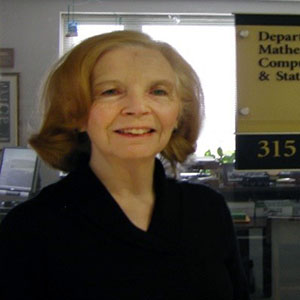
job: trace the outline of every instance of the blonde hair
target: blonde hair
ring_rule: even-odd
[[[183,162],[187,156],[195,151],[195,147],[204,113],[203,98],[199,80],[195,72],[189,64],[180,56],[176,50],[166,43],[155,41],[145,34],[133,31],[115,31],[115,32],[99,35],[86,39],[61,58],[55,65],[49,75],[43,87],[42,99],[44,103],[44,115],[42,125],[38,133],[31,136],[29,143],[37,152],[42,159],[52,167],[68,172],[76,168],[82,156],[90,157],[90,142],[87,134],[79,132],[79,128],[83,127],[87,120],[92,101],[91,90],[91,75],[95,64],[102,55],[112,49],[124,46],[140,46],[158,50],[168,61],[172,67],[178,79],[178,93],[183,105],[177,130],[172,135],[168,144],[161,154],[173,165],[177,162]]]

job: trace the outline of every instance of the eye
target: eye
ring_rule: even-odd
[[[109,89],[104,91],[100,94],[103,95],[105,96],[106,94],[107,96],[116,95],[119,93],[117,89]]]
[[[153,95],[158,96],[167,96],[168,94],[168,93],[165,89],[157,88],[155,90],[154,88],[151,92]]]

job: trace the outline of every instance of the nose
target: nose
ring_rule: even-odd
[[[149,114],[151,111],[145,95],[141,92],[137,91],[132,91],[127,94],[127,95],[124,107],[122,111],[123,114],[128,115],[138,115],[136,116],[142,115]]]

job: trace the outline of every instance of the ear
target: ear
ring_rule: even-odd
[[[183,105],[181,101],[180,100],[180,105],[179,110],[176,121],[174,129],[178,129],[179,125],[180,124],[182,120],[183,110]]]
[[[84,122],[79,122],[82,124],[78,124],[78,129],[77,127],[78,132],[83,133],[81,132],[86,132],[87,130],[87,121],[82,121]]]
[[[174,130],[177,130],[179,127],[180,120],[180,116],[179,115],[174,126]]]

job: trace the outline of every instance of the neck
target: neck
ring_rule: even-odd
[[[92,155],[90,162],[90,167],[108,190],[128,218],[134,225],[143,230],[148,230],[151,219],[155,200],[155,196],[153,182],[153,177],[155,161],[154,158],[144,159],[121,160],[99,157],[95,160]]]
[[[140,196],[145,195],[150,193],[153,194],[153,177],[155,161],[154,158],[135,160],[136,159],[128,160],[112,160],[107,158],[95,161],[91,158],[90,166],[93,171],[110,192],[112,195],[125,196],[131,195]]]

